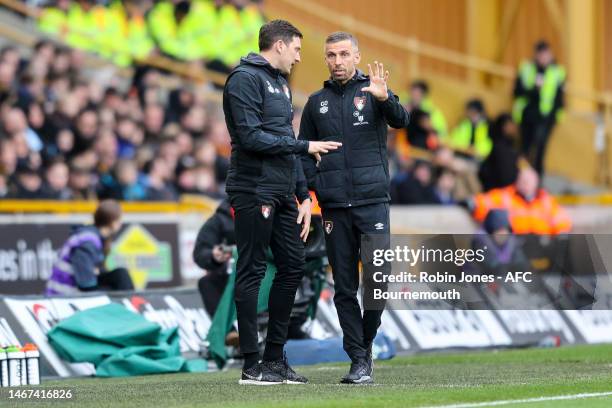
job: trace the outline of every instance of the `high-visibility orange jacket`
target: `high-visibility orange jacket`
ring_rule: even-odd
[[[494,209],[506,209],[509,214],[511,226],[514,234],[525,234],[554,235],[569,232],[572,226],[571,221],[566,211],[556,202],[555,198],[542,189],[538,190],[535,198],[531,201],[526,201],[516,190],[515,185],[502,188],[494,189],[488,192],[476,195],[473,215],[477,222],[483,222],[489,210]]]

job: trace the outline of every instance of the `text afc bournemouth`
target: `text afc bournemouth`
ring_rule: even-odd
[[[417,273],[403,272],[396,274],[387,275],[382,272],[375,272],[373,275],[374,282],[379,283],[472,283],[492,283],[498,281],[502,281],[508,283],[524,282],[528,283],[532,282],[531,272],[509,272],[505,275],[501,276],[497,276],[489,274],[467,274],[463,272],[458,276],[444,272],[438,272],[434,273],[422,272]],[[373,289],[373,299],[378,300],[460,300],[461,296],[460,292],[454,288],[444,291],[407,291],[403,290],[398,292],[386,291],[379,289]]]

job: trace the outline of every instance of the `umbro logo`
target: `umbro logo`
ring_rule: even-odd
[[[382,223],[378,223],[374,225],[375,229],[378,230],[383,230],[384,228],[384,224]]]

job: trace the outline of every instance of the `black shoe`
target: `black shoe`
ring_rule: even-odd
[[[368,384],[373,382],[372,378],[369,371],[370,369],[366,360],[367,359],[361,359],[354,362],[352,362],[349,373],[342,378],[341,383],[348,384]]]
[[[275,372],[270,369],[267,364],[261,362],[256,364],[248,369],[242,371],[241,379],[239,380],[239,384],[244,385],[268,385],[283,384],[284,378],[279,375]]]
[[[309,382],[307,378],[296,373],[289,365],[285,354],[282,359],[277,360],[273,361],[263,361],[262,364],[266,364],[271,371],[283,378],[285,384],[305,384]]]

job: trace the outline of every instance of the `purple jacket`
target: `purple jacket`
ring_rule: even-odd
[[[103,264],[105,258],[103,246],[103,240],[97,228],[90,226],[84,226],[76,229],[63,246],[58,259],[54,264],[52,269],[52,273],[47,283],[46,292],[46,296],[61,295],[66,295],[78,293],[80,288],[92,287],[97,285],[97,276],[94,269]]]

